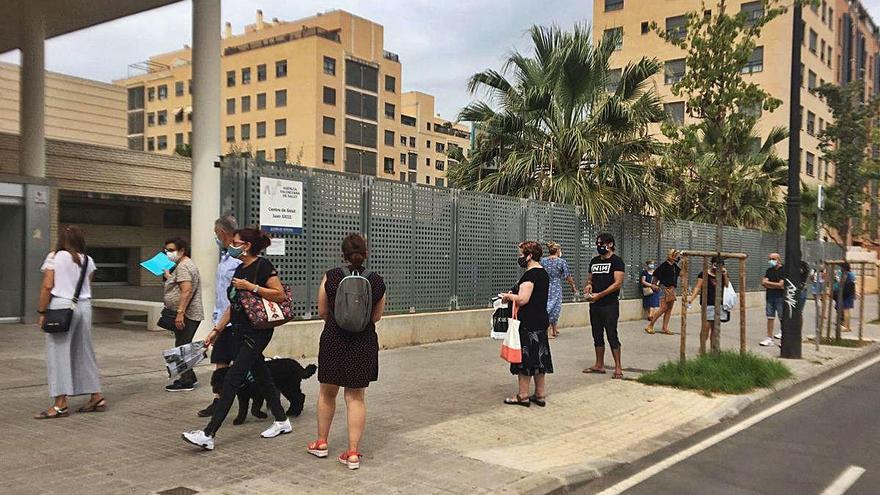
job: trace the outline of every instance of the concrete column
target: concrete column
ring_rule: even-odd
[[[192,0],[193,110],[191,233],[192,259],[197,263],[202,282],[202,295],[207,318],[197,333],[197,338],[203,338],[210,328],[210,317],[215,301],[215,282],[218,251],[214,241],[213,224],[219,215],[220,195],[220,173],[214,164],[221,152],[221,84],[220,58],[221,52],[221,0]]]
[[[42,178],[45,174],[45,70],[44,55],[45,25],[43,15],[40,9],[41,2],[21,1],[20,5],[22,12],[21,43],[20,102],[20,134],[21,138],[20,173],[26,176]]]

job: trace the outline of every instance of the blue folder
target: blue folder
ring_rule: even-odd
[[[164,252],[159,252],[153,257],[140,263],[141,266],[156,276],[161,276],[165,270],[169,270],[175,266],[175,263],[170,260]]]

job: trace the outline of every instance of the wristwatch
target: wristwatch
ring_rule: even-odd
[[[260,287],[259,285],[255,285],[254,289],[252,291],[253,293],[258,294],[259,292]]]

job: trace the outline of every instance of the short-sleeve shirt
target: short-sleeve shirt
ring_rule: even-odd
[[[596,256],[590,261],[589,270],[591,277],[591,282],[593,293],[599,293],[609,288],[614,282],[614,272],[625,272],[625,264],[621,258],[614,253],[610,258],[604,259],[600,256]],[[590,303],[596,306],[619,305],[619,289],[592,303]]]
[[[235,278],[247,280],[261,287],[266,287],[269,279],[274,276],[278,276],[276,269],[268,259],[260,257],[246,267],[242,262],[236,269],[233,276]],[[249,325],[249,321],[247,316],[240,303],[238,296],[238,291],[231,283],[227,290],[227,294],[230,300],[231,314],[231,323],[237,325]]]
[[[717,276],[710,274],[708,280],[708,284],[707,297],[709,301],[708,306],[714,306],[715,296],[716,298]],[[696,279],[703,279],[703,272],[699,272]],[[702,298],[702,290],[701,292],[701,305],[706,305],[704,300]]]
[[[523,328],[530,330],[537,330],[546,329],[549,325],[549,318],[547,310],[547,305],[549,294],[549,287],[550,281],[549,276],[544,268],[533,268],[525,271],[518,283],[514,292],[517,293],[520,285],[526,282],[533,282],[533,289],[528,303],[518,309],[518,318]]]
[[[69,252],[65,251],[59,251],[48,254],[41,268],[41,272],[54,271],[54,285],[51,292],[52,296],[60,298],[72,299],[75,294],[76,287],[78,283],[81,272],[81,264],[77,264]],[[81,291],[79,297],[80,300],[86,300],[91,299],[90,276],[97,269],[91,257],[87,257],[88,261],[87,270]]]
[[[202,321],[204,318],[204,310],[202,298],[200,275],[194,261],[188,257],[177,264],[169,279],[164,282],[164,304],[167,309],[178,310],[181,297],[181,290],[180,286],[182,282],[191,282],[193,291],[191,299],[184,313],[185,317],[194,321]]]
[[[771,282],[778,282],[783,280],[784,276],[784,271],[781,265],[776,268],[768,268],[765,274],[765,278]],[[784,294],[784,289],[766,289],[766,299],[782,298]]]
[[[656,269],[654,274],[659,283],[663,287],[677,287],[677,283],[680,275],[681,269],[676,263],[671,263],[667,260],[660,264],[658,268]]]

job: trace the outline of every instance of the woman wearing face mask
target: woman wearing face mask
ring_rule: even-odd
[[[718,284],[717,275],[720,265],[720,270],[722,274],[722,281],[721,288],[726,287],[729,281],[728,274],[723,262],[716,257],[712,257],[708,277],[704,277],[703,272],[698,273],[696,284],[688,301],[689,305],[698,297],[702,295],[702,288],[705,280],[708,280],[707,298],[709,303],[701,297],[701,305],[707,306],[707,320],[702,327],[700,337],[700,348],[705,349],[707,338],[716,331],[714,325],[714,312],[715,308],[714,303]],[[722,313],[722,322],[730,318]]]
[[[166,270],[164,276],[164,298],[165,309],[176,312],[175,325],[175,347],[191,343],[194,335],[204,317],[204,312],[201,294],[201,283],[198,270],[194,262],[189,256],[189,244],[181,238],[172,238],[165,241],[165,252],[171,262],[177,263],[172,272]],[[166,391],[188,391],[193,390],[198,381],[193,370],[189,370],[183,374],[171,384],[166,386]]]
[[[640,284],[642,292],[643,304],[643,317],[650,322],[660,304],[660,288],[657,282],[655,275],[656,264],[655,260],[647,260],[645,268],[640,275]],[[653,330],[646,329],[647,333],[653,333]]]
[[[227,325],[231,323],[235,331],[233,337],[236,341],[236,352],[225,378],[219,400],[213,409],[211,420],[204,430],[195,430],[181,434],[184,440],[205,450],[214,450],[214,437],[225,419],[236,397],[236,392],[244,383],[250,370],[275,419],[274,423],[260,435],[264,438],[272,438],[293,431],[280,402],[280,396],[262,354],[273,336],[274,329],[257,329],[252,326],[238,296],[243,291],[249,291],[267,300],[278,303],[282,302],[286,297],[278,274],[273,265],[259,254],[270,245],[270,237],[253,228],[246,228],[237,231],[227,251],[230,255],[241,259],[242,263],[236,269],[227,293],[231,304],[206,338],[205,343],[209,346],[213,344],[221,332],[228,331]]]
[[[668,335],[673,333],[668,329],[676,299],[676,289],[681,270],[678,265],[680,254],[678,250],[674,249],[670,249],[667,253],[667,259],[654,271],[654,279],[661,288],[660,301],[660,308],[654,314],[645,330],[649,334],[654,333],[654,324],[662,317],[663,319],[661,333]]]
[[[510,372],[518,377],[518,392],[514,397],[504,399],[505,404],[529,407],[532,402],[543,408],[546,404],[546,388],[545,377],[547,373],[553,373],[553,368],[547,330],[549,323],[547,308],[549,293],[550,279],[540,262],[543,252],[539,243],[527,240],[519,245],[520,253],[518,260],[519,265],[526,269],[513,291],[502,295],[502,301],[513,302],[518,308],[518,319],[520,323],[520,338],[522,349],[522,363],[510,364]],[[531,379],[534,379],[535,391],[530,397],[529,391]]]
[[[559,335],[558,323],[561,313],[561,309],[563,296],[562,281],[566,279],[576,297],[578,294],[574,279],[571,274],[566,260],[562,256],[562,251],[560,245],[554,242],[550,242],[546,245],[548,250],[549,256],[541,260],[541,264],[550,278],[550,291],[548,303],[548,312],[550,324],[549,333],[549,338],[554,339]]]

